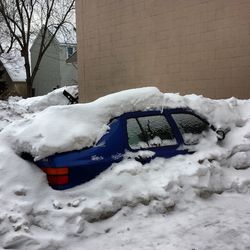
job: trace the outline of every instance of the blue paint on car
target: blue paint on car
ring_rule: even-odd
[[[122,161],[126,152],[136,153],[145,150],[154,152],[154,156],[152,158],[159,157],[169,158],[176,155],[189,153],[189,151],[183,147],[184,141],[180,128],[174,119],[172,114],[189,114],[196,117],[209,126],[208,122],[206,120],[189,109],[177,108],[179,109],[169,109],[131,112],[122,114],[122,115],[111,120],[109,126],[110,128],[104,136],[92,147],[82,149],[63,153],[59,153],[38,161],[36,163],[43,171],[47,173],[49,182],[52,188],[61,190],[70,188],[88,181],[92,179],[108,168],[114,163]],[[171,136],[174,136],[173,145],[164,145],[150,146],[149,141],[142,141],[148,145],[146,148],[133,148],[129,143],[129,136],[127,130],[127,124],[129,119],[133,119],[134,123],[141,125],[138,120],[146,118],[150,120],[160,116],[165,118],[171,130]],[[144,164],[151,160],[151,158],[144,158],[136,157],[134,158]],[[144,124],[144,127],[148,126],[150,132],[150,128],[149,124]],[[143,129],[139,125],[138,128]],[[57,184],[57,179],[59,180]]]

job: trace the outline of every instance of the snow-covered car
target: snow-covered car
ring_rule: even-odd
[[[144,164],[156,157],[160,157],[169,158],[176,155],[182,154],[186,154],[194,152],[194,145],[197,145],[201,139],[206,137],[209,133],[214,133],[215,128],[208,123],[206,119],[197,114],[193,110],[182,108],[169,108],[161,110],[156,110],[129,112],[112,119],[109,124],[110,129],[100,140],[96,142],[94,146],[73,151],[55,154],[35,162],[47,175],[48,183],[55,189],[67,189],[88,181],[92,179],[113,164],[127,158],[132,158]],[[216,131],[219,139],[224,139],[224,131]]]

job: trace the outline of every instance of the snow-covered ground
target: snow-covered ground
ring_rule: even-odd
[[[238,100],[234,98],[226,100],[213,100],[195,95],[181,96],[177,94],[163,94],[155,88],[145,88],[122,92],[101,98],[90,104],[67,105],[67,101],[62,94],[62,88],[45,96],[21,100],[17,98],[11,98],[6,102],[0,101],[0,177],[0,247],[4,249],[85,249],[92,250],[115,249],[141,249],[146,250],[157,249],[250,249],[250,107],[250,100]],[[225,140],[219,143],[212,138],[201,143],[194,154],[177,156],[170,159],[157,158],[145,165],[131,159],[127,159],[118,164],[114,164],[95,179],[87,183],[65,191],[55,191],[48,186],[45,174],[33,164],[22,159],[18,154],[22,151],[27,151],[38,159],[53,153],[76,149],[94,144],[108,129],[107,120],[126,111],[137,110],[146,110],[150,108],[167,107],[190,107],[204,116],[217,127],[230,128]],[[73,88],[69,92],[73,93],[77,90]]]

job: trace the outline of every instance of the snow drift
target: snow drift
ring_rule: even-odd
[[[89,104],[50,107],[42,111],[29,111],[18,104],[20,100],[14,99],[10,102],[0,102],[7,112],[3,112],[2,116],[9,124],[0,133],[0,173],[2,177],[0,181],[0,246],[5,249],[127,249],[158,249],[248,249],[250,240],[249,211],[250,199],[249,195],[250,177],[250,100],[238,100],[234,98],[226,100],[213,100],[195,95],[181,96],[177,94],[164,94],[153,88],[143,88],[143,89],[127,91],[101,98]],[[225,140],[219,143],[210,140],[198,146],[195,154],[175,157],[168,159],[157,158],[148,164],[142,165],[133,159],[127,159],[118,164],[114,164],[95,179],[85,184],[66,191],[55,191],[48,186],[45,175],[35,165],[20,158],[17,153],[25,148],[39,157],[66,149],[73,149],[86,143],[90,145],[108,129],[106,124],[110,117],[116,116],[123,112],[170,106],[171,107],[189,107],[202,114],[218,127],[230,127],[231,129]],[[41,110],[38,105],[33,109],[34,99],[24,100],[31,110]],[[45,95],[42,100],[50,100]],[[89,130],[89,135],[82,130]],[[56,142],[51,140],[51,135]]]
[[[141,111],[155,109],[187,107],[192,109],[206,117],[209,122],[219,128],[240,126],[244,124],[244,119],[240,113],[240,106],[235,98],[225,101],[216,101],[199,96],[189,95],[183,97],[177,94],[163,94],[157,88],[151,87],[146,88],[133,89],[112,94],[98,99],[91,103],[66,106],[53,106],[46,109],[42,112],[38,113],[31,117],[21,120],[5,129],[2,134],[2,138],[7,138],[15,148],[16,153],[25,152],[30,153],[38,160],[52,154],[74,150],[92,146],[106,133],[109,128],[107,124],[112,118],[131,111]],[[35,102],[37,98],[29,100],[22,100],[21,103],[27,102],[33,109],[38,106]],[[47,100],[51,100],[50,95],[54,99],[52,94],[48,94]],[[39,106],[44,106],[44,102],[39,102]]]
[[[63,91],[66,90],[74,96],[79,92],[77,86],[69,86],[57,89],[44,96],[41,96],[24,99],[20,97],[11,97],[6,101],[0,101],[0,131],[15,120],[15,121],[31,115],[35,112],[41,111],[50,106],[61,105],[65,105],[69,104],[69,100],[63,95]]]

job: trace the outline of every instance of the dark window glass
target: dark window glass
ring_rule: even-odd
[[[178,127],[182,134],[183,138],[185,144],[189,145],[193,145],[199,143],[200,139],[205,136],[206,132],[207,132],[209,127],[207,123],[203,121],[199,118],[191,114],[187,114],[182,113],[178,114],[172,114],[173,117]]]
[[[67,47],[68,58],[72,56],[74,51],[74,48],[72,47]]]
[[[153,116],[133,118],[127,120],[127,124],[128,140],[129,144],[132,149],[147,148],[152,147],[172,145],[176,145],[176,140],[171,130],[171,128],[167,121],[165,117],[161,115],[157,116]]]
[[[130,147],[133,149],[143,148],[147,148],[148,147],[147,140],[147,136],[141,129],[138,122],[138,119],[131,118],[133,119],[127,119],[127,124],[128,140]]]

